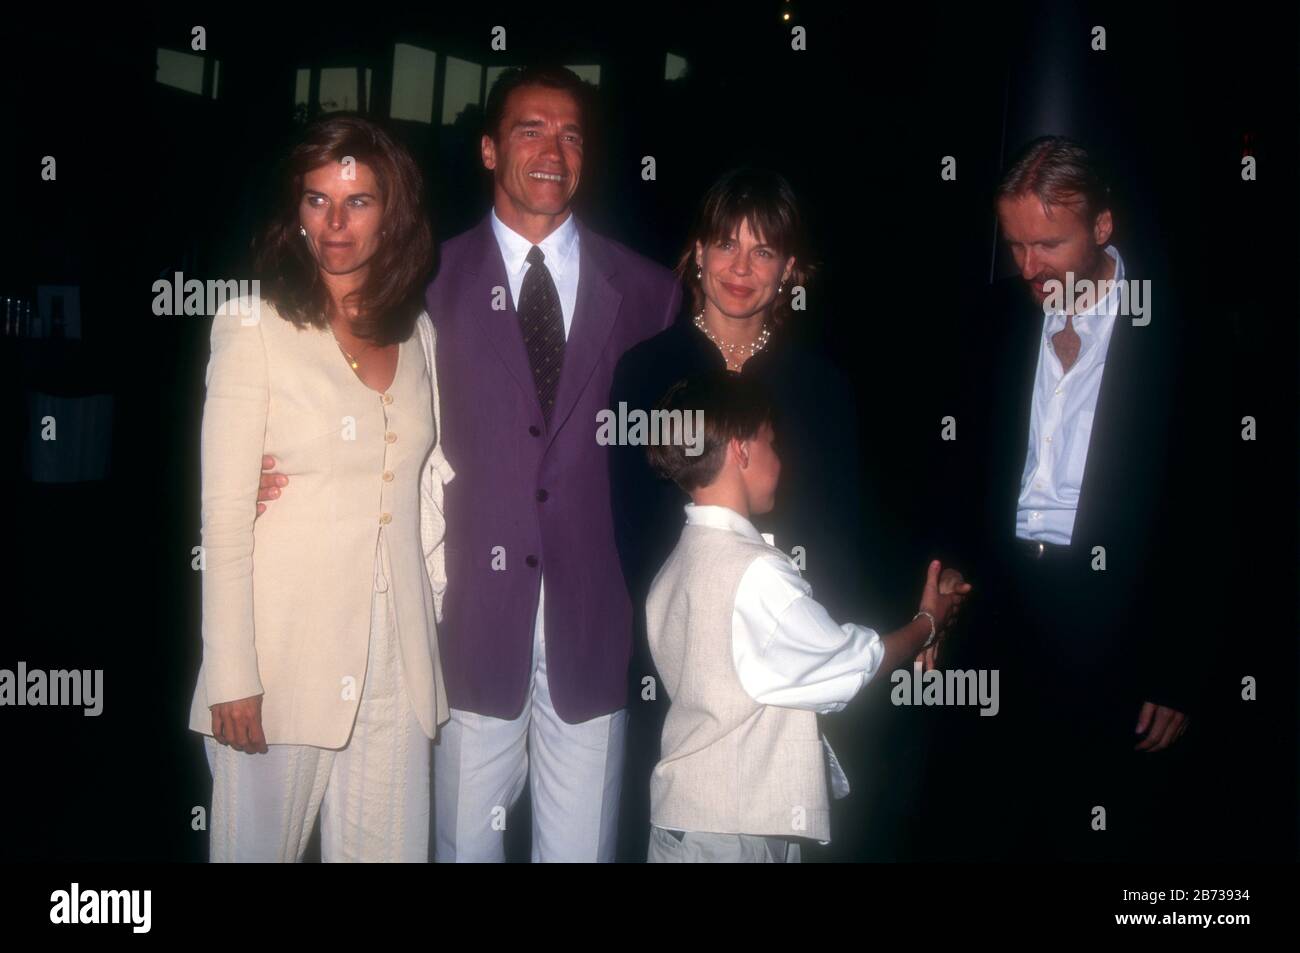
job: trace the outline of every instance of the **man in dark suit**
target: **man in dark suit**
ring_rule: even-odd
[[[632,619],[614,540],[606,447],[597,442],[597,413],[607,407],[614,367],[623,351],[668,327],[679,310],[680,290],[670,271],[587,229],[570,210],[582,171],[587,87],[563,68],[530,68],[504,73],[489,96],[481,153],[494,181],[494,209],[480,225],[446,243],[426,303],[435,327],[445,455],[457,475],[445,488],[447,596],[438,638],[452,715],[435,750],[436,860],[503,860],[504,814],[530,783],[534,861],[612,861],[622,769]]]
[[[947,524],[933,540],[944,564],[968,567],[976,592],[966,622],[979,633],[937,650],[943,667],[1000,669],[1000,715],[973,719],[953,710],[943,754],[952,777],[932,788],[930,809],[946,843],[937,852],[956,856],[1123,859],[1161,849],[1149,837],[1171,824],[1164,798],[1171,796],[1173,751],[1187,726],[1216,613],[1201,600],[1195,612],[1184,584],[1196,531],[1211,531],[1214,509],[1197,475],[1181,464],[1189,458],[1179,417],[1198,403],[1182,372],[1179,313],[1169,287],[1116,248],[1109,188],[1086,149],[1067,139],[1048,136],[1030,143],[1009,167],[995,199],[1001,231],[1019,271],[1019,288],[996,287],[984,312],[971,313],[952,396],[955,439],[944,441],[940,462],[951,505]]]

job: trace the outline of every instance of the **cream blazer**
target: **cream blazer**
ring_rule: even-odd
[[[202,628],[203,658],[191,709],[190,728],[211,735],[210,705],[260,694],[266,742],[340,748],[349,740],[365,679],[375,562],[384,546],[389,587],[409,698],[426,736],[449,718],[435,630],[445,590],[443,487],[455,474],[441,453],[432,323],[421,313],[415,336],[400,345],[395,379],[384,395],[366,387],[349,367],[329,330],[296,328],[264,300],[242,299],[229,303],[214,317],[201,436]],[[270,454],[290,481],[282,497],[255,519],[262,454]]]

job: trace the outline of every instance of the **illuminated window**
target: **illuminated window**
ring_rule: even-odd
[[[489,93],[497,80],[509,67],[499,66],[487,67],[486,76],[486,89]]]
[[[295,99],[295,106],[305,116],[310,106],[310,81],[311,71],[307,69],[298,69],[296,76]]]
[[[364,111],[359,89],[358,70],[354,67],[341,67],[320,69],[320,82],[318,99],[321,112],[340,111]],[[372,71],[368,69],[365,72],[365,100],[368,107],[372,82]]]
[[[446,61],[445,82],[442,123],[446,125],[452,124],[460,113],[469,105],[479,106],[480,86],[484,69],[480,65],[448,56]]]
[[[598,65],[578,65],[567,67],[581,78],[595,86],[599,86],[601,67]]]
[[[156,82],[197,95],[203,95],[205,57],[196,54],[158,48],[156,62]],[[219,78],[219,61],[214,60],[211,98],[216,98]]]
[[[671,53],[666,53],[664,80],[675,80],[684,78],[688,71],[688,63],[686,59],[682,57]]]
[[[432,123],[437,53],[407,44],[395,44],[392,77],[391,118],[409,120]]]

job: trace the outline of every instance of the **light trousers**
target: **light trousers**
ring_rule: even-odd
[[[267,754],[245,754],[205,736],[205,745],[214,784],[210,825],[210,862],[296,862],[302,859],[318,814],[321,822],[321,850],[323,862],[426,862],[428,858],[431,742],[419,724],[406,689],[381,545],[377,557],[367,665],[356,718],[348,744],[337,750],[303,745],[271,744]]]
[[[509,721],[453,708],[434,749],[435,855],[436,862],[503,862],[507,813],[529,783],[532,809],[532,862],[610,862],[614,861],[627,713],[624,709],[572,725],[556,715],[549,692],[543,624],[545,586],[542,582],[535,623],[532,670],[529,692],[520,716]]]
[[[687,832],[681,834],[680,838],[667,830],[651,825],[647,863],[801,863],[801,848],[798,842],[789,838],[731,833]]]

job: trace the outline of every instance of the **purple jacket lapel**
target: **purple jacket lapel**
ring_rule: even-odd
[[[462,271],[474,276],[469,297],[470,305],[478,324],[518,385],[533,402],[537,402],[536,389],[522,336],[518,328],[518,317],[510,298],[509,283],[502,256],[490,223],[490,218],[485,218],[475,229],[459,265]],[[492,306],[494,295],[493,288],[503,288],[507,306],[505,310],[494,310]]]
[[[550,426],[551,441],[574,409],[594,370],[612,332],[622,297],[611,281],[616,271],[613,261],[607,256],[603,241],[578,222],[579,238],[580,269],[574,316],[566,343],[562,369]]]
[[[579,282],[573,319],[567,341],[550,429],[552,439],[575,407],[598,362],[612,331],[623,295],[611,283],[616,270],[600,238],[579,222]],[[536,404],[536,389],[509,288],[505,265],[488,217],[473,232],[473,237],[459,263],[461,270],[474,276],[469,300],[478,324],[520,388]],[[494,287],[506,288],[507,309],[500,312],[491,308]]]

